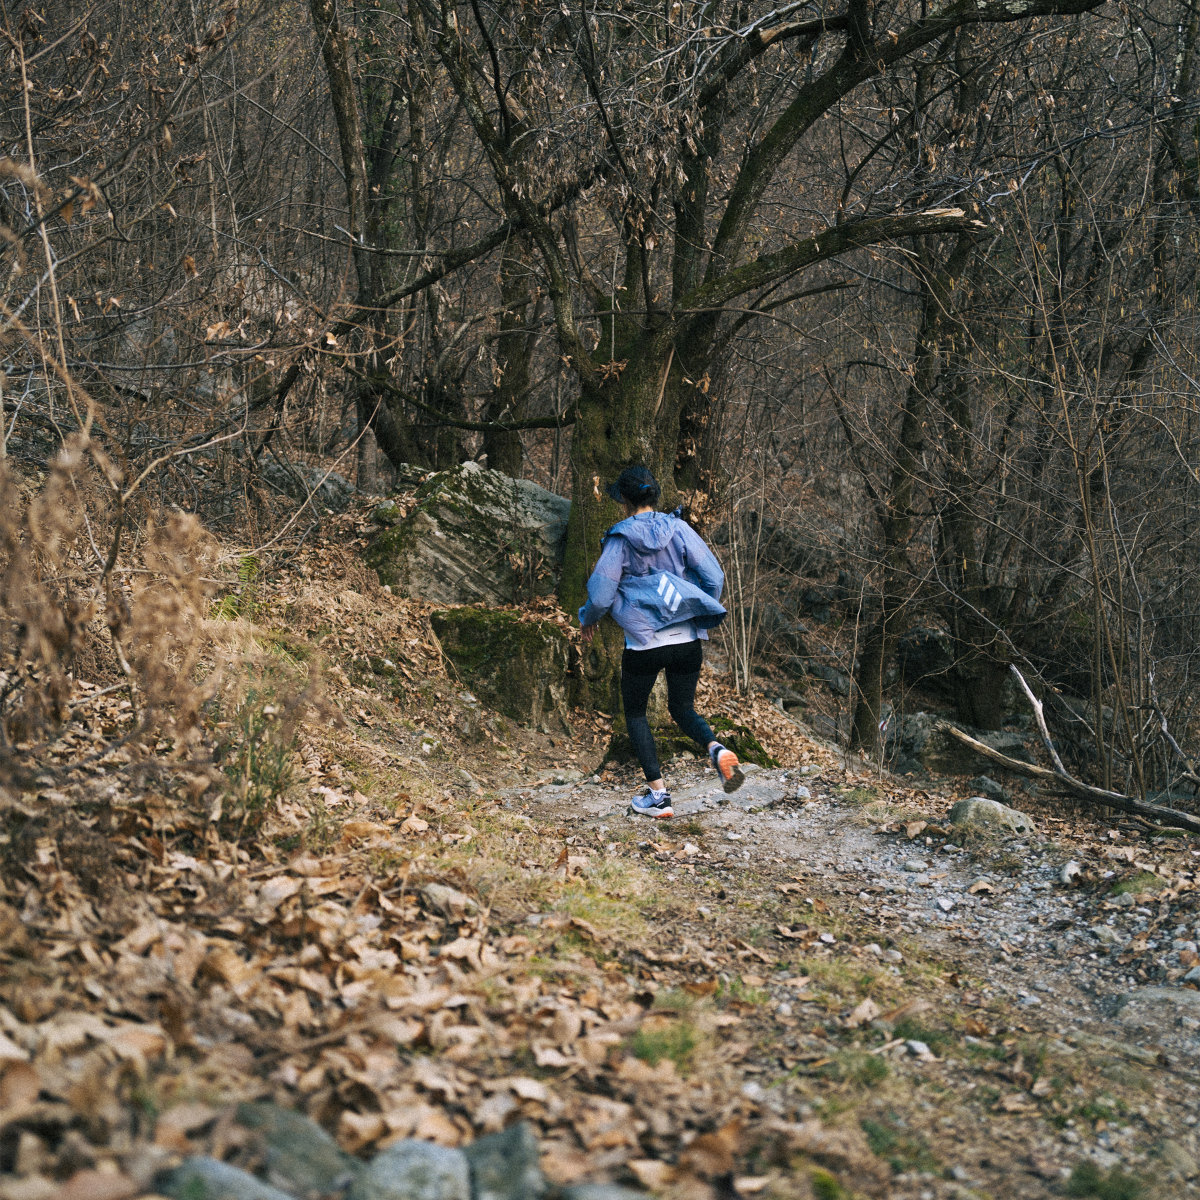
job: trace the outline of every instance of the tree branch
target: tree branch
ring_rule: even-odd
[[[508,422],[491,420],[475,421],[452,417],[402,390],[389,379],[367,374],[348,368],[349,374],[434,417],[438,424],[467,430],[485,432],[512,432],[530,429],[552,429],[569,427],[574,423],[576,414],[565,412],[559,416],[525,418]]]
[[[987,235],[988,227],[983,222],[967,217],[962,209],[934,209],[921,213],[890,214],[832,226],[818,234],[778,251],[750,261],[720,277],[710,279],[681,300],[679,310],[686,311],[718,307],[741,295],[820,261],[835,257],[850,250],[903,237],[945,233]]]
[[[939,727],[976,752],[1016,773],[1060,784],[1075,797],[1089,803],[1153,820],[1168,826],[1185,829],[1200,834],[1200,818],[1160,805],[1143,802],[1126,795],[1089,785],[1071,775],[1064,767],[1051,739],[1045,722],[1042,704],[1034,695],[1016,666],[1010,664],[1010,668],[1031,704],[1043,743],[1055,766],[1048,768],[1014,759],[974,738],[947,722],[941,722]]]

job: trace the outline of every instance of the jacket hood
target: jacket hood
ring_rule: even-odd
[[[619,535],[626,539],[635,550],[645,552],[661,550],[669,544],[675,532],[677,519],[671,515],[659,512],[653,512],[627,518],[611,527],[606,536]]]

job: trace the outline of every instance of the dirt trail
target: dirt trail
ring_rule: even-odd
[[[945,840],[946,804],[924,792],[926,830],[915,830],[911,805],[900,814],[834,769],[752,770],[742,791],[726,798],[711,772],[681,773],[673,787],[675,819],[655,823],[628,810],[629,789],[593,780],[510,789],[505,804],[567,828],[567,842],[625,853],[620,836],[633,839],[642,858],[661,863],[662,881],[678,898],[668,918],[672,937],[759,947],[766,994],[761,1082],[783,1113],[793,1107],[791,1084],[807,1070],[795,1026],[822,1021],[809,1044],[825,1057],[869,1052],[887,1059],[894,1074],[872,1103],[867,1089],[849,1089],[875,1150],[893,1141],[894,1196],[932,1197],[1078,1195],[1180,1196],[1200,1193],[1194,1094],[1200,1079],[1200,992],[1175,980],[1146,979],[1145,961],[1165,962],[1200,935],[1193,895],[1172,907],[1148,895],[1111,897],[1109,871],[1087,848],[1037,834],[965,849]],[[797,1004],[787,982],[793,962],[820,982]],[[1082,872],[1066,886],[1061,869],[1079,856]],[[895,980],[898,1014],[887,1009],[887,974]],[[1087,1192],[1088,1176],[1078,1164],[1094,1164],[1098,1191]],[[1174,855],[1178,866],[1196,865],[1186,845]],[[875,990],[881,1004],[857,1008]],[[926,1165],[914,1145],[931,1150]]]

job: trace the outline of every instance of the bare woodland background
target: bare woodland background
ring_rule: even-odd
[[[994,730],[1013,705],[1005,668],[1016,661],[1065,720],[1089,726],[1082,770],[1099,785],[1142,794],[1194,784],[1200,501],[1196,302],[1200,134],[1196,62],[1200,12],[1182,0],[1114,6],[1078,0],[1013,3],[652,3],[249,2],[58,2],[1,6],[0,193],[4,498],[5,738],[18,740],[67,700],[66,671],[97,622],[109,632],[93,649],[118,679],[167,661],[166,630],[199,618],[221,550],[198,526],[264,551],[294,545],[321,515],[330,470],[371,491],[387,490],[401,464],[435,469],[476,457],[574,498],[562,602],[573,609],[610,511],[593,486],[630,460],[647,461],[723,550],[737,607],[725,648],[737,676],[786,659],[814,589],[833,605],[841,668],[853,676],[851,738],[870,751],[903,687],[894,662],[900,637],[924,630],[945,638],[944,698],[964,722]],[[184,736],[214,692],[176,672],[138,693]],[[601,708],[610,697],[613,646],[600,646],[584,682]]]

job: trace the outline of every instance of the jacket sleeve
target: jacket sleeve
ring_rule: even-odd
[[[605,538],[600,557],[587,583],[588,600],[580,609],[578,615],[581,626],[595,625],[609,611],[617,595],[618,588],[626,565],[626,540],[619,535]]]
[[[681,520],[680,524],[683,538],[688,573],[696,584],[715,600],[720,600],[724,583],[724,573],[717,558],[701,537],[685,522]]]

